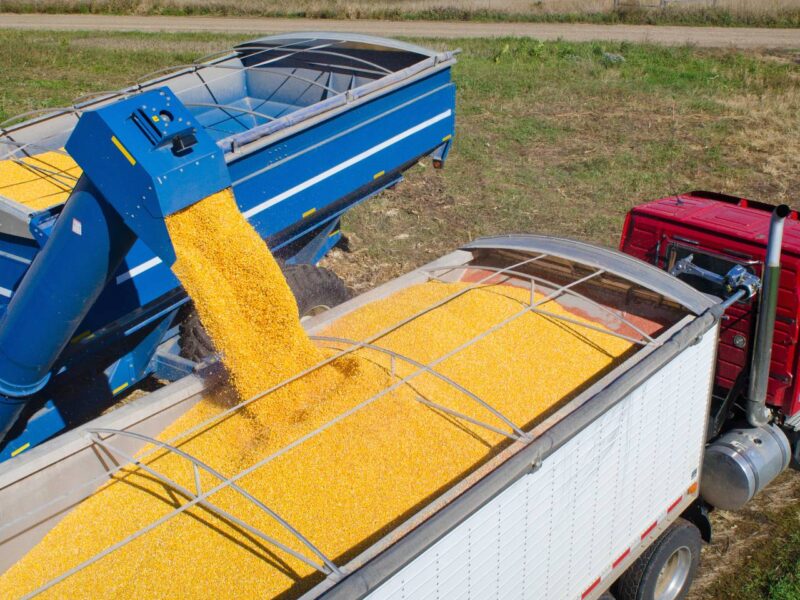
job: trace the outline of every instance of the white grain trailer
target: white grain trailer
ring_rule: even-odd
[[[315,585],[303,591],[302,598],[447,599],[464,598],[587,599],[600,598],[612,585],[617,598],[672,599],[685,596],[696,569],[702,535],[708,535],[708,524],[698,499],[719,322],[724,305],[657,269],[621,253],[563,239],[518,235],[478,241],[305,322],[311,335],[353,310],[416,283],[440,280],[529,286],[602,329],[635,342],[634,349],[616,365],[503,448],[490,459],[355,556],[322,570]],[[119,451],[134,453],[201,398],[215,366],[201,365],[187,376],[24,454],[24,459],[0,464],[0,572],[5,571],[35,545],[60,519],[107,478],[113,467],[102,448],[106,441]],[[57,591],[50,585],[31,592]]]

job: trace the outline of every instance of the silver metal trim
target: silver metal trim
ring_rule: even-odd
[[[714,301],[697,290],[650,264],[617,251],[599,247],[575,240],[528,234],[514,234],[505,236],[482,238],[465,245],[463,249],[471,251],[490,250],[515,250],[527,252],[540,252],[574,261],[583,265],[603,268],[616,275],[662,295],[680,304],[697,315],[714,306]]]
[[[0,232],[25,239],[33,240],[34,238],[29,227],[31,212],[27,207],[7,198],[0,196]]]
[[[751,360],[751,368],[746,406],[747,422],[754,427],[764,426],[771,420],[772,414],[766,405],[770,367],[772,352],[781,268],[781,256],[784,224],[791,211],[787,205],[783,204],[776,207],[771,216],[765,263],[763,269],[755,336]]]

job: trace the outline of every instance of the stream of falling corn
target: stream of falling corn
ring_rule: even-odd
[[[307,536],[323,552],[340,566],[496,453],[507,438],[422,404],[417,398],[426,398],[503,428],[502,423],[467,397],[427,373],[408,382],[241,478],[237,482]],[[228,191],[201,202],[169,219],[168,226],[179,258],[175,268],[218,347],[239,395],[248,396],[332,353],[311,344],[298,323],[297,310],[282,275],[264,245],[240,215]],[[294,597],[323,578],[311,567],[196,505],[47,590],[42,596],[55,598],[222,597]],[[237,396],[221,391],[202,400],[160,436],[230,477],[259,462],[417,370],[397,360],[393,376],[387,356],[365,348],[333,362],[191,435],[180,434],[238,402]],[[437,369],[487,401],[517,424],[530,426],[617,362],[632,346],[622,339],[529,312],[438,365]],[[188,501],[143,470],[129,467],[64,517],[33,550],[0,578],[0,598],[15,597],[31,591]],[[529,300],[529,291],[504,285],[475,288],[381,338],[378,343],[422,362],[433,361],[521,310]],[[331,325],[325,335],[363,339],[463,289],[466,284],[431,282],[410,287],[351,312]],[[311,559],[317,559],[278,523],[232,490],[224,489],[208,499]],[[150,454],[145,463],[192,491],[195,486],[190,464],[171,453]],[[203,473],[200,486],[207,491],[219,481]],[[546,308],[557,314],[568,314],[553,301]]]
[[[233,384],[241,397],[246,399],[322,360],[322,353],[306,336],[300,324],[297,305],[277,263],[262,239],[238,210],[231,188],[228,188],[166,218],[166,224],[178,258],[172,267],[196,307],[204,327],[220,352]]]

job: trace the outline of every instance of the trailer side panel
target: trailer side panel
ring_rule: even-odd
[[[689,347],[546,459],[538,470],[522,477],[401,569],[368,597],[375,599],[414,598],[592,598],[598,596],[640,552],[695,498],[705,436],[706,417],[716,349],[717,327],[706,332],[698,344]]]

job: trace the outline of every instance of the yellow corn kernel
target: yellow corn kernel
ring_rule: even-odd
[[[66,201],[82,171],[72,158],[62,152],[50,151],[17,160],[0,160],[0,195],[16,201],[34,210],[42,210]]]

